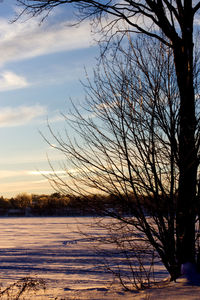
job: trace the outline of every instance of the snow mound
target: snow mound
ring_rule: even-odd
[[[189,262],[182,264],[181,269],[182,276],[181,277],[185,282],[185,284],[191,285],[195,285],[200,286],[200,274],[197,272],[196,267],[195,265]]]

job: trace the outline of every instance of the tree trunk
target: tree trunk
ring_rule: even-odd
[[[177,262],[179,266],[185,262],[195,263],[195,223],[196,211],[195,206],[197,170],[197,154],[195,144],[196,116],[195,118],[195,99],[193,81],[193,18],[190,19],[187,14],[188,19],[182,32],[182,38],[174,48],[174,58],[180,95],[179,145],[179,167],[180,171],[179,180],[179,187],[178,196],[176,225],[177,243]]]

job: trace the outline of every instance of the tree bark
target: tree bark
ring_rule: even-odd
[[[177,78],[180,93],[179,136],[179,168],[180,172],[179,181],[179,187],[178,196],[176,225],[177,243],[177,255],[178,265],[188,262],[195,263],[195,221],[196,215],[195,210],[197,165],[197,153],[195,145],[195,132],[196,128],[195,105],[195,99],[193,81],[193,15],[187,11],[187,19],[184,20],[184,28],[182,28],[182,38],[174,47],[174,59],[176,68]]]

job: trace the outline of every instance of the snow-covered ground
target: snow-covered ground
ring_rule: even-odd
[[[173,300],[180,299],[200,299],[200,287],[187,285],[183,279],[169,285],[163,283],[161,288],[155,288],[142,292],[125,292],[113,279],[112,275],[103,269],[104,257],[99,255],[95,254],[91,240],[86,236],[81,235],[79,230],[86,232],[90,235],[97,234],[102,238],[105,234],[102,230],[95,227],[87,226],[93,222],[92,218],[0,218],[0,281],[3,286],[3,288],[21,278],[28,276],[40,278],[44,279],[46,283],[46,289],[37,291],[37,293],[32,295],[27,295],[22,299],[62,299],[73,300],[84,299],[101,300],[105,299],[114,300],[123,299],[125,296],[127,300],[132,299],[140,300],[155,299],[169,299]],[[158,266],[156,276],[161,280],[168,275],[162,266]],[[111,255],[110,259],[113,260],[113,266],[118,258]]]

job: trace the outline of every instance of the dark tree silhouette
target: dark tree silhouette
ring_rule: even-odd
[[[177,82],[172,50],[158,41],[142,37],[133,43],[129,38],[130,50],[118,49],[122,55],[118,55],[110,61],[104,56],[100,70],[95,71],[93,83],[89,81],[85,86],[87,94],[86,103],[82,104],[86,111],[82,114],[75,106],[71,123],[67,117],[71,127],[79,137],[76,141],[72,136],[62,136],[54,132],[49,125],[49,129],[55,140],[51,143],[57,145],[57,149],[61,151],[67,159],[64,168],[71,178],[72,182],[59,177],[54,174],[50,179],[55,188],[63,193],[70,193],[74,192],[87,197],[89,192],[101,191],[113,196],[112,204],[113,208],[105,206],[100,207],[94,202],[94,209],[101,214],[108,215],[122,222],[121,229],[129,225],[130,236],[134,241],[134,232],[138,233],[138,229],[144,241],[150,244],[156,250],[173,279],[180,275],[182,252],[180,258],[179,241],[179,233],[176,229],[177,225],[179,184],[180,171],[179,164],[179,147],[180,143],[179,136],[179,111],[181,103]],[[195,250],[195,260],[198,251]],[[196,101],[196,107],[200,101]]]
[[[108,15],[112,17],[108,20],[107,27],[108,32],[112,31],[122,19],[127,25],[127,31],[145,34],[160,41],[163,45],[167,45],[173,52],[173,57],[180,96],[178,135],[179,144],[178,153],[179,180],[176,221],[177,243],[177,248],[179,264],[187,262],[196,263],[195,236],[196,200],[197,178],[197,172],[199,159],[198,155],[200,139],[196,135],[198,125],[195,113],[194,66],[194,40],[193,36],[195,17],[197,18],[200,7],[200,1],[184,0],[124,0],[123,2],[111,0],[104,1],[82,0],[20,0],[16,1],[23,7],[22,13],[28,13],[34,16],[38,15],[44,12],[47,15],[55,7],[59,5],[72,4],[78,9],[81,19],[88,17],[92,18],[103,23],[103,18]]]

